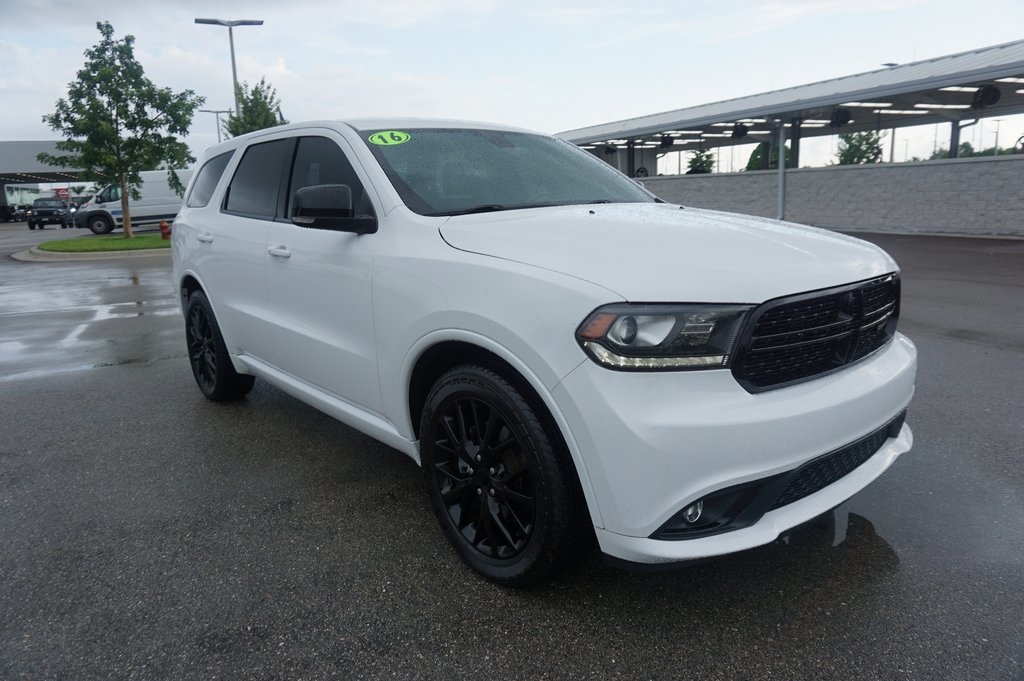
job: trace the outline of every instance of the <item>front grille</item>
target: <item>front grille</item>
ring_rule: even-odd
[[[867,356],[890,341],[895,333],[899,312],[900,284],[898,275],[893,274],[873,280],[769,301],[756,309],[738,343],[733,364],[734,377],[750,392],[759,392],[811,379],[840,369]]]
[[[905,413],[901,413],[896,419],[874,432],[840,449],[813,460],[800,467],[769,510],[773,510],[797,501],[818,491],[846,476],[877,453],[888,438],[897,436],[903,424]]]

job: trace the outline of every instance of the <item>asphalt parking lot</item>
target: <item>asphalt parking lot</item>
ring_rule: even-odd
[[[838,509],[762,548],[661,573],[631,574],[606,566],[593,554],[555,581],[527,591],[507,591],[475,577],[448,547],[429,510],[419,470],[412,461],[260,382],[245,402],[215,406],[201,398],[189,371],[166,258],[64,263],[23,263],[7,256],[54,234],[6,226],[0,233],[0,679],[420,678],[425,679],[1023,679],[1024,660],[1024,400],[1024,241],[862,234],[890,251],[904,267],[902,327],[920,350],[919,388],[908,419],[915,431],[915,448],[871,486]]]

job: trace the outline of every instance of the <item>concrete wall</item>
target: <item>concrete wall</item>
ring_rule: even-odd
[[[805,224],[843,229],[1024,236],[1024,155],[1002,156],[907,163],[840,166],[789,170],[786,174],[786,219]],[[758,171],[741,173],[652,177],[644,180],[645,185],[658,196],[670,202],[769,217],[777,216],[778,171]]]

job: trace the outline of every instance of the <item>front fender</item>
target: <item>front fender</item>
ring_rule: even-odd
[[[431,332],[423,336],[410,347],[403,360],[400,375],[405,395],[410,392],[414,370],[420,358],[431,348],[445,342],[459,342],[473,345],[488,351],[509,364],[531,387],[542,401],[563,438],[572,460],[594,525],[598,527],[604,527],[585,461],[580,448],[568,424],[567,420],[555,401],[548,387],[537,373],[508,348],[487,336],[462,329],[444,329]],[[412,424],[409,409],[403,409],[396,414],[398,432],[411,434],[409,440],[416,440],[416,427]],[[589,360],[583,357],[581,363]]]

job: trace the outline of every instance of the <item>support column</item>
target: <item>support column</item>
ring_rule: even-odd
[[[627,145],[627,168],[628,170],[627,175],[631,178],[635,177],[636,164],[635,159],[635,140],[628,140]]]
[[[800,147],[802,118],[798,117],[794,117],[791,121],[791,129],[792,137],[791,142],[790,157],[787,166],[791,168],[799,168]],[[785,157],[783,150],[783,159]]]
[[[958,158],[960,141],[960,135],[961,129],[959,120],[951,121],[951,129],[949,153],[949,158]]]
[[[778,119],[778,139],[779,143],[778,150],[779,157],[778,170],[778,204],[777,217],[780,221],[785,219],[785,173],[786,169],[785,154],[785,146],[786,136],[784,119]]]

